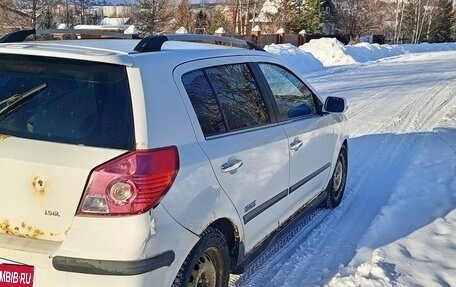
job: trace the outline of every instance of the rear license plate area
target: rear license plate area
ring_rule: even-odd
[[[0,258],[0,287],[33,287],[34,270],[34,266],[27,265],[12,261]]]

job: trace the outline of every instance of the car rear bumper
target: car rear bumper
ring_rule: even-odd
[[[90,274],[103,275],[126,275],[124,276],[143,274],[166,266],[170,266],[174,261],[175,255],[174,251],[167,251],[155,256],[142,260],[126,261],[104,260],[100,260],[77,258],[59,256],[52,258],[52,265],[56,270],[69,272]]]
[[[126,218],[101,218],[94,230],[94,222],[99,219],[89,218],[75,218],[73,225],[65,241],[53,250],[49,249],[37,250],[36,241],[33,251],[27,249],[25,239],[20,237],[24,243],[22,250],[8,248],[8,244],[4,241],[0,241],[0,258],[19,264],[33,266],[33,287],[97,287],[101,286],[120,287],[131,287],[170,286],[186,257],[196,243],[200,238],[174,221],[162,206],[158,205],[151,213]],[[135,235],[135,229],[140,229],[145,227],[137,222],[151,221],[149,231],[142,236]],[[121,231],[116,235],[112,233],[114,222],[117,222],[117,230]],[[88,219],[92,221],[90,225],[85,225]],[[35,239],[26,239],[31,241]]]

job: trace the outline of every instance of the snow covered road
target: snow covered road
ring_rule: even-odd
[[[351,138],[349,142],[349,174],[345,197],[341,205],[333,211],[317,210],[297,224],[274,245],[253,262],[241,277],[232,276],[232,285],[240,287],[255,286],[456,286],[456,207],[456,51],[406,55],[366,64],[331,68],[306,77],[322,96],[334,95],[345,97],[348,101],[349,108],[346,114],[349,119]]]

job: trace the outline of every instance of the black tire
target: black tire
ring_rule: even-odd
[[[172,287],[227,287],[229,280],[229,273],[230,259],[229,252],[224,235],[218,230],[209,226],[202,234],[200,239],[187,257],[179,271],[173,283]]]
[[[345,145],[343,145],[340,151],[337,159],[335,168],[332,176],[326,189],[327,196],[326,201],[322,204],[326,208],[334,208],[338,206],[341,202],[343,197],[344,192],[346,183],[348,162],[347,155],[347,150]]]

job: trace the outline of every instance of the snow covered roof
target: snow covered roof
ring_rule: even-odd
[[[253,28],[252,29],[251,31],[254,32],[261,32],[262,30],[259,25],[257,25]]]
[[[224,34],[225,33],[225,29],[222,27],[218,28],[215,32],[215,34]]]
[[[94,30],[101,30],[117,32],[122,32],[126,30],[131,26],[129,25],[77,25],[73,28],[75,29]]]
[[[100,23],[100,25],[126,25],[130,18],[115,18],[105,17]]]
[[[175,34],[188,34],[188,30],[184,27],[181,27],[175,31]]]

